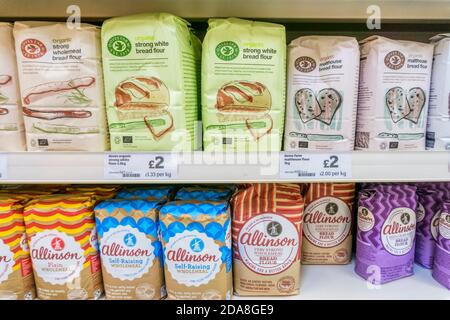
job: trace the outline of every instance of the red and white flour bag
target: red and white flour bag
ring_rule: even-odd
[[[351,261],[352,243],[353,210],[355,195],[355,184],[349,183],[316,183],[311,184],[305,197],[305,208],[303,220],[302,264],[346,264]]]
[[[241,187],[232,200],[233,216],[232,223],[234,288],[235,294],[245,296],[266,296],[293,295],[299,293],[301,235],[302,229],[302,219],[304,203],[302,195],[302,186],[295,184],[252,184]]]

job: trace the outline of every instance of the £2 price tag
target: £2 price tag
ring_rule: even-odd
[[[167,153],[161,153],[157,154],[151,153],[147,154],[141,153],[132,154],[116,153],[105,154],[104,163],[104,178],[109,179],[144,180],[152,180],[173,179],[177,178],[178,168],[177,158],[175,154]]]
[[[285,179],[303,179],[326,180],[350,179],[352,175],[352,159],[351,154],[347,153],[326,154],[324,153],[298,153],[286,152],[281,154],[280,167],[280,178]]]

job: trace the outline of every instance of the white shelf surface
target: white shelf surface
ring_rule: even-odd
[[[144,180],[104,179],[104,153],[52,152],[42,153],[28,152],[3,154],[7,159],[7,176],[0,180],[1,183],[93,183],[206,183],[271,182],[306,182],[329,181],[356,182],[367,182],[396,181],[400,182],[429,181],[450,181],[449,162],[449,152],[429,152],[394,152],[390,153],[372,152],[355,152],[351,153],[352,163],[352,176],[344,179],[335,179],[321,180],[317,178],[300,178],[293,180],[281,179],[279,169],[280,153],[243,155],[233,154],[210,154],[199,152],[191,153],[178,156],[178,177],[168,180],[160,180],[152,179]]]
[[[300,282],[300,295],[281,297],[258,297],[258,299],[268,300],[272,299],[307,300],[409,300],[450,300],[450,291],[434,280],[431,275],[431,270],[425,269],[417,265],[414,266],[415,275],[400,279],[378,286],[378,288],[374,288],[354,272],[354,263],[343,266],[302,266],[302,272]],[[234,300],[239,300],[256,299],[253,297],[242,297],[234,296]]]

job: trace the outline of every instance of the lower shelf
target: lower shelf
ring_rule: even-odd
[[[354,263],[343,266],[302,266],[301,282],[299,295],[286,297],[258,297],[258,299],[267,300],[279,299],[288,300],[383,300],[394,300],[398,299],[419,300],[450,300],[450,291],[435,281],[431,275],[431,270],[426,269],[416,265],[414,267],[415,274],[413,276],[390,282],[374,288],[354,272]],[[242,297],[234,296],[234,300],[243,300],[256,299],[253,297]]]

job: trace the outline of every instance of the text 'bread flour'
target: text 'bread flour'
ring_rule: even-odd
[[[233,241],[234,251],[233,256],[234,290],[237,295],[248,296],[263,296],[294,295],[299,293],[301,235],[302,227],[302,219],[304,203],[301,194],[302,188],[295,184],[254,184],[241,187],[232,199],[233,215]]]
[[[9,300],[30,300],[35,298],[35,288],[31,262],[23,217],[23,207],[28,198],[21,196],[11,196],[6,194],[0,196],[0,300],[6,299]]]
[[[103,151],[108,149],[105,108],[103,86],[103,76],[101,64],[100,29],[94,25],[82,24],[77,28],[69,28],[66,23],[44,22],[15,22],[13,31],[15,39],[18,68],[28,151]]]
[[[208,29],[203,42],[202,59],[202,113],[204,150],[209,151],[236,151],[245,152],[268,151],[281,151],[281,143],[283,136],[285,108],[285,94],[286,52],[285,27],[279,24],[251,21],[233,18],[226,19],[210,19]]]
[[[98,251],[98,242],[93,210],[94,200],[89,196],[59,195],[51,195],[35,199],[27,203],[24,212],[24,217],[37,289],[37,295],[39,299],[70,300],[83,300],[99,298],[103,292],[100,257]]]
[[[187,200],[169,202],[160,209],[160,220],[161,238],[164,250],[164,262],[165,280],[169,299],[221,300],[232,298],[232,279],[231,222],[228,202],[220,202]]]
[[[12,25],[7,23],[0,23],[0,151],[26,151],[25,133],[20,97],[14,41],[12,30]]]
[[[166,294],[162,265],[162,248],[158,236],[159,227],[158,222],[159,209],[161,204],[157,201],[112,199],[102,202],[95,207],[96,222],[99,239],[104,284],[107,299],[131,300],[147,300],[164,298]]]
[[[448,289],[450,289],[450,201],[444,201],[441,207],[441,212],[440,216],[438,220],[438,232],[436,245],[435,252],[433,269],[432,274],[433,278],[444,286]]]
[[[339,150],[350,151],[354,149],[354,142],[358,88],[359,66],[359,47],[356,39],[351,37],[337,36],[305,36],[293,40],[288,47],[288,84],[286,122],[284,145],[284,150]]]
[[[416,218],[416,210],[418,201],[415,186],[403,184],[379,184],[360,191],[359,196],[357,219],[357,235],[355,272],[372,284],[381,284],[405,277],[413,275],[414,256],[415,250]]]
[[[308,192],[305,197],[305,207],[303,221],[302,264],[346,264],[351,261],[352,251],[352,246],[353,212],[355,193],[355,185],[350,183],[314,183],[309,186]]]
[[[356,134],[355,141],[355,149],[360,150],[380,151],[399,150],[425,150],[425,136],[429,99],[430,80],[433,56],[433,45],[418,42],[394,40],[378,36],[372,36],[360,42],[361,53]]]

